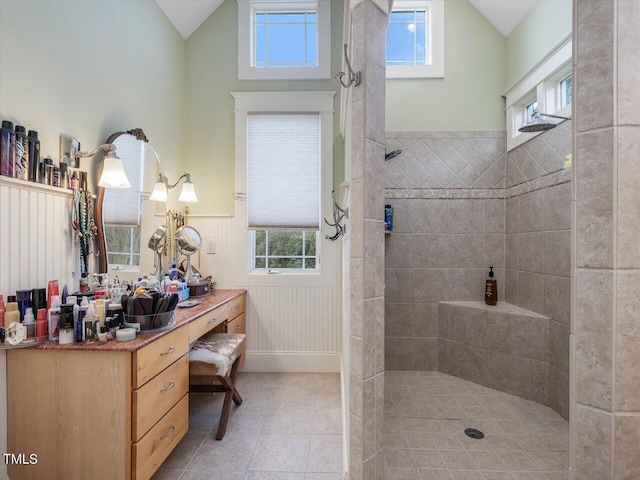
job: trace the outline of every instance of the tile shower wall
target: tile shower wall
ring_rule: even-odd
[[[563,171],[564,157],[571,152],[571,122],[565,122],[556,128],[541,135],[507,153],[507,183],[509,187],[506,192],[505,298],[507,302],[551,318],[549,364],[549,406],[568,419],[569,397],[569,355],[571,284],[571,184],[569,171]],[[526,178],[526,182],[518,184],[512,183]]]
[[[438,302],[450,300],[483,300],[485,279],[489,265],[494,265],[502,294],[504,291],[504,258],[505,208],[503,188],[505,184],[504,160],[505,146],[504,132],[387,132],[387,150],[402,149],[404,153],[386,164],[386,200],[394,209],[394,230],[386,239],[385,278],[385,366],[387,370],[438,370]]]

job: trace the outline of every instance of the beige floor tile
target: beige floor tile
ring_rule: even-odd
[[[421,417],[425,419],[441,419],[445,418],[445,414],[441,408],[433,404],[429,405],[426,405],[419,407],[420,411]]]
[[[220,471],[220,470],[213,471],[201,470],[194,470],[188,469],[184,471],[184,474],[180,478],[180,480],[243,480],[245,473],[243,472]]]
[[[434,432],[431,436],[437,449],[442,450],[460,450],[464,448],[457,435],[453,434],[435,434]]]
[[[344,474],[340,473],[338,474],[330,473],[307,473],[304,480],[344,480]]]
[[[437,450],[433,450],[413,449],[412,452],[415,459],[415,463],[418,468],[424,468],[443,469],[447,467],[439,451]]]
[[[428,432],[406,432],[405,436],[407,441],[410,448],[415,449],[436,449],[436,446],[431,436]]]
[[[440,406],[438,407],[443,414],[446,419],[454,420],[463,419],[468,417],[465,411],[462,407],[452,406]]]
[[[491,395],[477,395],[473,398],[475,398],[479,405],[487,407],[504,407],[504,402],[500,397]]]
[[[441,451],[440,453],[445,462],[446,466],[451,470],[476,470],[476,466],[472,459],[466,451]]]
[[[406,437],[403,432],[386,432],[383,439],[385,448],[410,448]]]
[[[200,448],[188,466],[189,469],[198,470],[218,470],[245,471],[256,446],[258,439],[258,435],[254,434],[240,433],[227,433],[222,441],[215,440],[214,436],[208,436],[202,444]]]
[[[248,470],[267,471],[298,472],[304,472],[309,448],[309,435],[285,434],[262,434],[257,441],[257,444],[249,463]]]
[[[533,463],[528,457],[526,453],[522,452],[497,452],[498,455],[508,469],[509,471],[524,472],[532,472],[538,470]]]
[[[449,420],[443,419],[425,419],[424,423],[429,431],[429,432],[434,433],[455,433]]]
[[[475,471],[467,470],[451,470],[450,472],[454,480],[477,480],[479,476],[479,472]]]
[[[413,468],[385,468],[385,480],[421,480],[421,476],[417,469]]]
[[[423,480],[452,480],[452,477],[450,473],[447,469],[421,469],[420,471]]]
[[[509,437],[515,444],[520,450],[527,452],[548,451],[547,447],[534,435],[515,435]]]
[[[520,448],[516,444],[510,435],[489,435],[485,437],[490,446],[493,451],[500,452],[519,452]]]
[[[486,410],[480,406],[475,407],[464,407],[463,409],[465,413],[467,418],[474,419],[490,419],[492,418]]]
[[[263,432],[267,434],[309,434],[313,427],[315,410],[309,408],[288,408],[284,406],[278,406],[271,414],[264,425]]]
[[[464,434],[460,434],[462,435],[458,435],[459,440],[467,451],[492,451],[493,449],[486,437],[483,439],[475,439],[471,438]]]
[[[468,395],[466,396],[456,396],[454,397],[456,402],[458,406],[463,407],[480,406],[480,404],[477,399],[477,397],[476,397]],[[455,387],[450,387],[453,388]]]
[[[415,463],[414,458],[410,449],[385,448],[384,452],[385,464],[386,467],[398,467],[407,468],[416,467]]]
[[[499,458],[496,453],[492,452],[470,451],[468,453],[477,468],[482,471],[506,471],[507,469],[503,462]]]
[[[309,451],[307,460],[306,471],[316,473],[340,473],[343,469],[343,452],[342,437],[339,435],[312,435],[310,438]]]
[[[546,472],[544,473],[546,477],[547,480],[569,480],[569,473],[570,472],[567,471],[563,472]]]
[[[202,432],[188,432],[175,449],[171,453],[161,466],[164,469],[184,469],[194,456],[208,435]]]
[[[340,408],[334,409],[325,408],[327,409],[316,409],[309,430],[311,434],[323,434],[342,435],[342,411]]]
[[[568,435],[561,435],[539,435],[537,438],[546,446],[548,450],[553,451],[560,452],[564,452],[568,450],[568,444],[569,442]]]
[[[504,431],[506,433],[514,435],[525,435],[529,433],[529,431],[526,426],[517,420],[513,419],[505,419],[503,420],[497,419],[496,422]]]
[[[530,460],[531,460],[538,470],[543,471],[547,471],[551,472],[558,471],[562,471],[566,470],[566,466],[556,457],[555,453],[547,451],[537,451],[535,452],[526,452]]]
[[[513,480],[511,473],[507,472],[484,471],[481,471],[482,477],[485,480]]]
[[[178,480],[183,473],[183,469],[164,469],[161,467],[153,476],[150,480]]]
[[[305,474],[303,473],[272,472],[253,472],[249,471],[244,476],[243,480],[305,480]],[[211,478],[214,480],[214,477]]]

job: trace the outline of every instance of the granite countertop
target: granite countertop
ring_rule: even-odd
[[[137,334],[135,339],[127,342],[119,342],[115,340],[102,344],[97,341],[85,343],[75,343],[63,345],[57,343],[48,343],[32,347],[33,349],[38,350],[93,351],[135,351],[164,336],[184,326],[218,307],[243,294],[247,290],[214,290],[210,295],[203,297],[189,299],[196,300],[201,304],[191,308],[178,308],[176,311],[176,321],[174,325],[168,329],[146,333]]]

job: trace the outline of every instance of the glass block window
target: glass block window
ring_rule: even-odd
[[[254,252],[252,269],[301,269],[308,270],[317,268],[317,246],[320,231],[308,230],[255,230],[253,234],[253,244]]]
[[[387,28],[386,41],[386,64],[390,66],[394,65],[411,66],[418,66],[430,64],[429,54],[428,56],[429,49],[427,44],[428,34],[428,19],[429,11],[425,9],[423,10],[408,10],[392,11]]]
[[[561,81],[559,85],[560,89],[560,108],[563,108],[571,104],[572,98],[572,77],[573,76],[569,75]]]
[[[529,123],[533,121],[534,113],[536,112],[537,108],[537,99],[526,106],[526,122],[524,123]]]
[[[318,63],[318,28],[317,11],[290,12],[256,11],[254,15],[254,55],[253,64],[257,67],[316,67]]]

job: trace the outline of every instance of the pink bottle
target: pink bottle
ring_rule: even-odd
[[[6,311],[6,309],[4,303],[3,295],[1,293],[0,296],[0,328],[4,327],[4,315]]]

